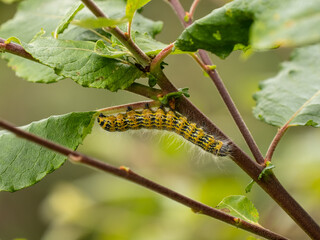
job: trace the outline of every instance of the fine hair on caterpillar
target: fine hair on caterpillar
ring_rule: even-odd
[[[146,129],[154,129],[171,131],[176,133],[206,151],[220,157],[227,156],[230,152],[230,145],[223,141],[217,139],[212,135],[208,134],[201,128],[197,127],[195,123],[190,123],[185,116],[178,116],[173,110],[166,111],[161,107],[154,111],[147,107],[141,112],[135,111],[129,108],[125,114],[112,115],[106,116],[101,113],[97,120],[100,126],[104,129],[111,132],[120,131],[120,132],[129,130]]]

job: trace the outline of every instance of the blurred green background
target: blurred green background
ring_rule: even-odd
[[[251,234],[199,214],[195,214],[189,209],[159,195],[129,182],[82,166],[66,162],[61,168],[49,175],[36,185],[14,193],[0,192],[0,239],[26,238],[31,239],[92,239],[96,240],[109,239],[157,239],[161,240],[222,239],[247,239]],[[121,133],[108,133],[95,126],[92,134],[86,138],[79,151],[103,160],[116,166],[125,165],[146,177],[192,198],[214,207],[225,197],[231,195],[247,195],[257,208],[260,214],[260,224],[293,239],[307,239],[305,235],[293,222],[259,187],[254,186],[250,194],[245,194],[244,190],[250,179],[229,159],[216,159],[172,134],[144,131]],[[86,111],[143,100],[145,98],[123,91],[114,93],[104,90],[84,88],[70,80],[66,80],[53,84],[35,84],[16,77],[14,72],[7,67],[5,60],[0,60],[0,117],[19,125],[24,125],[36,120],[73,111]],[[290,129],[279,145],[274,157],[275,173],[287,189],[316,220],[320,221],[320,181],[319,168],[320,164],[319,129],[301,127]],[[245,60],[240,52],[233,53],[225,62],[211,56],[220,74],[263,153],[265,152],[277,129],[260,122],[253,117],[251,112],[254,105],[252,94],[257,91],[259,82],[276,74],[282,61],[288,60],[291,49],[279,49],[268,52],[255,53]],[[247,148],[210,79],[205,77],[199,67],[187,56],[171,56],[165,61],[169,64],[164,71],[177,87],[189,87],[192,101],[228,135],[248,153]],[[154,20],[163,20],[164,29],[157,39],[166,43],[173,42],[183,29],[170,7],[165,1],[153,0],[143,9],[143,15]],[[206,15],[213,9],[224,4],[224,1],[202,0],[195,14],[196,18]],[[6,5],[0,2],[0,24],[6,21],[14,15],[17,5]],[[183,0],[183,4],[187,10],[193,1]]]

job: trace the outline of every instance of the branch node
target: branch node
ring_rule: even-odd
[[[130,38],[130,34],[128,32],[124,32],[124,35],[127,40]]]
[[[130,169],[128,167],[124,166],[120,166],[119,169],[126,172],[126,173],[130,173]]]
[[[83,156],[71,154],[70,155],[69,153],[68,158],[71,162],[77,163],[81,163],[83,160]]]
[[[187,24],[189,21],[191,16],[189,12],[185,12],[184,20]]]
[[[215,65],[205,65],[205,66],[207,70],[207,72],[209,72],[215,70],[217,66]]]
[[[192,212],[198,214],[203,212],[199,209],[191,208],[191,210]]]
[[[161,70],[161,63],[172,51],[174,47],[174,44],[172,43],[170,44],[159,52],[156,56],[152,61],[150,65],[150,73],[155,73],[156,75],[156,72]]]
[[[235,221],[236,226],[240,225],[241,221],[241,219],[236,217],[234,218],[233,219],[234,223]]]

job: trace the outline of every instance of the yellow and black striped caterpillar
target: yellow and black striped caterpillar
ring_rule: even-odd
[[[163,108],[158,108],[154,113],[151,109],[147,108],[140,113],[131,109],[127,110],[126,114],[122,114],[106,116],[101,113],[97,120],[100,126],[107,131],[124,131],[132,129],[139,129],[143,128],[165,130],[172,131],[180,135],[189,141],[200,147],[204,150],[219,156],[225,156],[229,154],[230,150],[230,146],[222,141],[215,139],[215,137],[204,132],[204,130],[196,126],[196,124],[188,122],[185,116],[178,116],[171,110],[165,112]]]

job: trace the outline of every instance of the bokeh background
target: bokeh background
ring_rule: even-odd
[[[247,239],[251,234],[200,214],[194,214],[190,209],[134,184],[80,165],[75,165],[67,161],[61,168],[46,177],[36,185],[14,193],[0,192],[0,239],[24,238],[29,239],[81,239],[85,240],[120,239],[186,240],[197,239]],[[96,126],[91,134],[86,138],[79,151],[117,166],[124,165],[148,178],[199,201],[214,207],[225,197],[231,195],[245,195],[254,203],[260,214],[260,224],[293,239],[308,239],[304,234],[283,211],[258,186],[254,186],[251,192],[246,194],[244,189],[251,179],[229,159],[216,159],[174,135],[157,131],[150,132],[144,131],[121,133],[108,133]],[[5,60],[0,60],[0,117],[21,126],[50,116],[76,111],[88,111],[115,105],[144,100],[144,98],[124,91],[113,93],[105,90],[84,88],[68,79],[54,84],[35,84],[16,77],[14,72],[7,67]],[[275,173],[286,188],[316,220],[320,221],[320,167],[319,130],[309,127],[290,128],[279,145],[274,157]],[[277,129],[255,119],[251,114],[255,103],[251,97],[258,89],[259,82],[276,74],[280,69],[279,64],[289,58],[291,49],[279,49],[271,51],[255,53],[247,58],[237,51],[224,61],[212,56],[220,74],[263,153],[265,153]],[[210,79],[205,77],[200,69],[189,56],[168,56],[165,72],[177,87],[189,87],[192,101],[228,135],[247,152],[249,151]],[[173,42],[182,31],[182,27],[170,7],[165,1],[153,0],[143,9],[143,15],[154,20],[164,21],[164,29],[157,39],[166,43]],[[195,14],[195,19],[208,14],[211,10],[224,4],[222,0],[202,0]],[[18,4],[8,5],[0,3],[0,24],[13,17]],[[183,0],[183,4],[187,10],[192,0]]]

